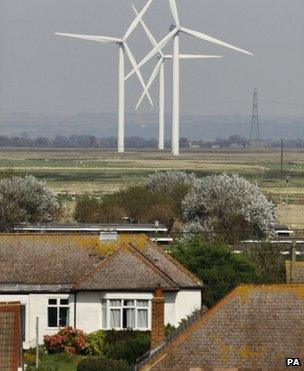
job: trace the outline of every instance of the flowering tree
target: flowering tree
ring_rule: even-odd
[[[10,176],[0,180],[0,230],[8,230],[12,228],[17,224],[23,222],[35,223],[36,222],[50,222],[59,208],[58,202],[52,192],[47,188],[45,183],[36,179],[35,177],[31,176],[22,177]]]
[[[194,173],[188,173],[184,171],[175,171],[171,170],[169,171],[157,172],[151,175],[150,175],[148,183],[146,185],[147,188],[154,191],[163,191],[171,193],[177,188],[182,187],[187,188],[191,187],[197,178]]]
[[[253,234],[262,238],[266,238],[270,236],[270,225],[275,222],[275,206],[262,193],[257,184],[251,183],[242,177],[235,175],[225,175],[215,175],[196,180],[193,186],[185,198],[182,204],[183,210],[183,215],[186,222],[182,230],[189,235],[203,234],[210,239],[218,238],[228,242],[233,242],[241,238],[245,238]]]

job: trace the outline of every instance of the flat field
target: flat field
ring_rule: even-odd
[[[0,149],[0,172],[13,168],[16,173],[23,174],[32,174],[46,181],[49,186],[59,195],[66,200],[85,193],[92,193],[96,195],[112,192],[130,185],[144,183],[149,175],[155,171],[171,169],[193,171],[199,176],[215,173],[237,173],[259,184],[265,194],[273,199],[278,206],[278,212],[281,222],[295,225],[299,228],[304,228],[304,151],[296,150],[289,150],[284,153],[284,172],[280,172],[280,151],[268,149],[255,150],[251,149],[194,151],[187,150],[178,158],[173,158],[169,152],[161,153],[157,151],[129,151],[122,155],[112,151],[80,149],[75,150],[33,149]],[[288,197],[288,209],[284,206]],[[286,177],[290,178],[286,188]]]

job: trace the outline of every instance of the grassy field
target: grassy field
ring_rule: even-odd
[[[278,206],[278,213],[281,221],[296,225],[300,228],[304,228],[304,222],[302,217],[304,210],[304,151],[285,151],[284,172],[280,172],[280,151],[270,150],[223,150],[197,151],[186,151],[178,158],[174,158],[168,153],[162,153],[155,151],[130,151],[123,155],[110,151],[92,150],[68,150],[24,149],[1,149],[0,154],[0,170],[4,171],[12,167],[16,173],[25,174],[32,174],[46,181],[49,186],[61,197],[68,199],[87,192],[98,195],[111,192],[130,185],[144,183],[149,175],[158,170],[166,170],[170,169],[194,171],[199,177],[213,173],[237,173],[252,181],[256,181],[261,187],[264,193],[275,201]],[[286,186],[286,176],[289,176],[288,195],[289,207],[286,211],[285,202],[287,193]]]

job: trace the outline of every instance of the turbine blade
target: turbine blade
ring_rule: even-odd
[[[125,40],[129,39],[128,38],[134,30],[138,24],[140,20],[143,16],[151,4],[154,0],[148,0],[147,4],[144,7],[136,17],[131,24],[125,34],[123,39]]]
[[[142,75],[139,69],[136,69],[137,67],[137,64],[135,59],[130,49],[126,43],[124,43],[124,47],[126,51],[131,64],[133,68],[137,70],[136,71],[136,73],[140,82],[142,86],[144,91],[144,95],[147,95],[147,97],[152,107],[154,106],[153,102],[146,86]]]
[[[180,30],[185,33],[187,34],[203,40],[218,45],[237,51],[248,55],[253,55],[252,53],[245,50],[232,45],[210,36],[197,31],[196,31],[182,27],[181,26]]]
[[[121,39],[104,36],[85,35],[74,34],[64,33],[55,33],[56,35],[61,36],[69,37],[74,38],[87,40],[100,42],[107,43],[117,43],[122,41]]]
[[[184,54],[180,54],[180,59],[207,59],[218,58],[222,58],[222,56],[218,55],[200,55]],[[171,55],[164,55],[164,59],[173,59],[173,56]]]
[[[158,42],[157,41],[154,37],[152,33],[142,18],[140,20],[141,25],[143,28],[145,32],[153,47],[157,46]],[[138,15],[138,13],[134,5],[132,3],[132,7],[136,15]],[[163,54],[161,53],[160,53],[161,55]]]
[[[151,75],[147,85],[147,90],[149,90],[149,89],[153,83],[158,74],[162,63],[163,63],[164,59],[162,58],[161,58],[156,65]],[[139,107],[145,95],[145,92],[143,92],[136,106],[135,110],[137,110]]]
[[[184,54],[180,54],[180,58],[183,59],[213,59],[222,58],[222,56],[218,55],[198,55]]]
[[[171,11],[173,16],[174,20],[176,26],[180,26],[180,22],[177,8],[176,1],[174,0],[169,0],[170,4]]]
[[[179,28],[175,28],[157,44],[147,56],[138,64],[136,68],[135,68],[126,76],[125,80],[126,80],[130,77],[140,68],[150,60],[154,56],[159,53],[160,53],[161,49],[165,47],[173,36],[178,32],[179,32]]]

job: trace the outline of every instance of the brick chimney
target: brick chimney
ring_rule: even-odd
[[[155,349],[157,347],[164,341],[165,337],[164,314],[164,300],[163,291],[161,287],[160,286],[155,289],[154,296],[152,300],[152,319],[151,342],[151,349]]]

